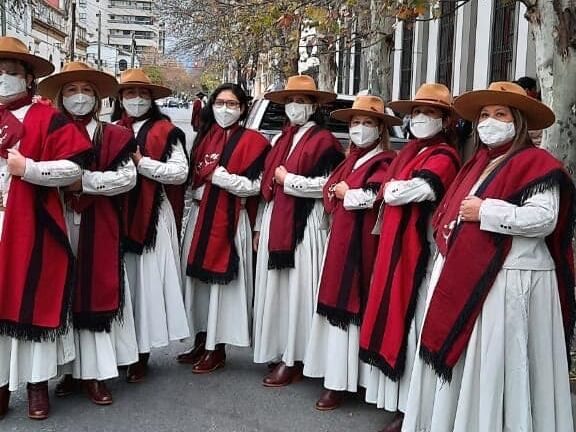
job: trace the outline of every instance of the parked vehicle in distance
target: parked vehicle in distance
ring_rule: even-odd
[[[178,100],[174,98],[170,98],[167,103],[167,107],[171,108],[176,107],[174,108],[179,108],[180,104]]]
[[[260,97],[254,99],[248,116],[244,126],[250,129],[256,130],[264,135],[270,140],[276,135],[280,133],[287,120],[284,110],[284,106]],[[331,118],[329,113],[337,109],[342,109],[351,108],[355,97],[350,95],[339,94],[334,102],[321,107],[322,112],[326,120],[326,126],[342,144],[345,148],[349,145],[348,124],[346,123],[337,121]],[[390,139],[391,148],[395,150],[401,149],[407,141],[404,137],[401,127],[397,126],[393,126],[388,128]],[[391,110],[387,108],[389,114],[394,114]]]

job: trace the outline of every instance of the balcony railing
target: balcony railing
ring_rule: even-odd
[[[42,2],[36,2],[35,6],[32,10],[32,18],[37,21],[46,25],[65,35],[67,32],[66,23],[63,12],[53,8]]]

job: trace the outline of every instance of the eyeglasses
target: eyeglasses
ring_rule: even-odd
[[[232,109],[236,109],[240,107],[240,102],[233,100],[224,100],[216,99],[213,105],[218,108],[220,108],[226,105],[226,107]]]

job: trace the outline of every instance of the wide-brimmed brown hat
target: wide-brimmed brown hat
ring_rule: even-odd
[[[415,106],[430,106],[448,111],[452,110],[453,97],[449,89],[445,85],[436,83],[424,83],[417,91],[413,100],[399,100],[390,102],[388,106],[396,112],[404,114],[410,114]]]
[[[458,97],[454,102],[454,107],[457,113],[465,119],[473,122],[477,120],[480,113],[483,107],[491,105],[503,105],[515,108],[522,112],[526,119],[528,130],[539,130],[544,129],[552,125],[555,121],[555,116],[553,112],[549,107],[537,100],[527,95],[524,89],[515,83],[502,81],[492,83],[487,90],[470,91]]]
[[[172,91],[170,88],[152,83],[151,79],[148,76],[142,69],[128,69],[121,74],[119,85],[119,91],[128,88],[147,88],[151,93],[152,99],[158,99],[167,97],[171,95]]]
[[[41,57],[31,54],[25,44],[20,40],[15,37],[0,37],[0,59],[15,59],[23,62],[30,66],[36,78],[43,77],[51,74],[55,69],[53,64]]]
[[[264,98],[280,104],[285,104],[287,97],[297,95],[305,95],[314,97],[316,99],[317,103],[321,105],[335,100],[337,96],[335,93],[322,91],[317,90],[316,84],[313,78],[307,75],[298,75],[289,77],[285,88],[282,90],[265,93]]]
[[[349,122],[354,115],[363,115],[377,118],[392,126],[402,124],[402,120],[394,116],[387,114],[385,108],[385,104],[382,98],[372,95],[360,95],[355,98],[352,108],[335,110],[331,114],[331,118],[345,122]]]
[[[80,81],[86,81],[93,85],[101,98],[106,98],[116,94],[118,87],[118,82],[112,75],[92,68],[83,62],[72,62],[67,64],[63,67],[62,71],[46,78],[38,84],[38,93],[45,98],[55,99],[62,87],[68,83]]]

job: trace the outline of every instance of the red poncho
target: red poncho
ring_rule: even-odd
[[[13,175],[10,184],[10,188],[0,244],[0,334],[30,341],[53,340],[66,331],[74,279],[74,258],[70,246],[59,192],[57,188],[37,186]],[[8,110],[0,114],[0,128],[18,123],[20,127],[20,140],[19,151],[26,157],[36,161],[49,161],[79,158],[92,149],[92,145],[70,120],[50,106],[33,103],[21,124]],[[18,140],[12,140],[9,144],[3,141],[0,156],[6,158],[8,148],[16,144]]]
[[[266,158],[261,189],[264,200],[268,202],[274,200],[274,206],[272,212],[268,245],[269,256],[268,269],[294,268],[294,255],[297,245],[302,241],[308,218],[312,211],[315,200],[306,198],[298,198],[285,193],[282,187],[274,182],[274,173],[277,167],[284,165],[289,173],[309,177],[328,175],[344,158],[341,145],[330,132],[317,126],[311,127],[301,138],[289,156],[295,133],[299,128],[294,125],[286,128]]]
[[[439,250],[445,258],[444,265],[428,309],[422,331],[420,354],[423,359],[432,366],[438,375],[447,380],[451,379],[453,368],[466,348],[477,318],[512,245],[513,236],[480,230],[480,224],[476,222],[451,223],[458,219],[460,203],[467,196],[494,155],[484,147],[466,164],[441,203],[433,220]],[[560,207],[556,229],[545,239],[555,263],[568,355],[572,337],[576,315],[574,268],[572,241],[576,210],[576,190],[572,180],[559,161],[545,150],[529,147],[508,155],[482,183],[474,195],[483,198],[499,199],[521,206],[532,195],[557,187],[560,191]]]
[[[408,335],[418,299],[418,290],[424,279],[430,255],[430,247],[427,238],[427,230],[434,203],[428,201],[400,206],[385,205],[383,209],[381,231],[373,278],[360,335],[360,357],[366,362],[375,365],[392,380],[400,379],[404,371]],[[395,160],[388,171],[388,179],[407,180],[417,177],[425,179],[434,191],[437,200],[440,200],[456,175],[460,166],[459,156],[456,150],[445,144],[444,137],[440,135],[430,140],[418,140],[410,142]]]
[[[186,185],[165,185],[143,176],[139,175],[136,187],[128,193],[123,208],[123,219],[125,234],[124,241],[126,250],[138,254],[142,254],[144,250],[150,250],[154,248],[156,239],[159,213],[162,202],[162,187],[173,209],[178,232],[180,231],[184,207],[184,196]],[[167,161],[174,145],[185,145],[185,136],[183,132],[172,124],[168,119],[155,120],[149,120],[143,125],[137,134],[136,139],[142,155],[163,162]],[[130,121],[124,119],[117,124],[130,127]]]
[[[193,166],[194,170],[194,188],[206,184],[195,226],[191,247],[188,253],[187,275],[208,283],[227,284],[236,278],[238,273],[239,257],[234,243],[241,207],[241,198],[211,183],[208,179],[216,167],[222,166],[230,173],[256,180],[262,172],[264,161],[270,147],[268,141],[260,133],[238,126],[228,129],[223,129],[215,124],[194,152]]]
[[[124,269],[121,242],[121,230],[120,217],[122,196],[77,195],[69,193],[65,196],[71,208],[76,212],[81,214],[81,219],[77,257],[76,283],[73,307],[74,328],[95,331],[110,331],[111,322],[121,313],[123,294]],[[95,157],[87,168],[91,171],[113,171],[128,160],[131,153],[136,152],[136,142],[131,131],[123,127],[104,123],[100,140],[94,141],[94,149]]]
[[[342,201],[331,196],[330,187],[344,180],[351,189],[369,189],[375,192],[379,189],[389,166],[396,155],[393,151],[384,151],[377,154],[353,170],[355,163],[372,149],[360,149],[353,146],[349,156],[333,173],[324,187],[324,205],[327,213],[333,215],[330,232],[319,290],[317,313],[326,317],[331,324],[346,329],[350,323],[360,325],[368,293],[378,241],[378,236],[371,234],[379,212],[377,208],[369,208],[361,210],[346,210]]]

